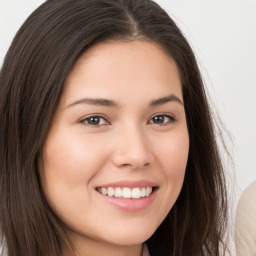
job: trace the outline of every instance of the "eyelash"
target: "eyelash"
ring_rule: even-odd
[[[159,125],[167,125],[173,123],[175,123],[177,121],[175,117],[171,115],[165,114],[156,114],[158,115],[154,115],[148,122],[149,123]],[[164,118],[164,121],[167,117],[168,121],[166,121],[163,123],[154,123],[150,122],[151,120],[155,118],[160,118],[158,117]]]
[[[176,118],[171,115],[165,114],[157,114],[150,118],[150,120],[146,123],[149,124],[155,124],[160,126],[164,125],[168,125],[169,124],[174,123],[177,121]],[[96,128],[100,127],[104,125],[109,125],[110,123],[105,117],[98,115],[94,115],[87,117],[79,122],[82,123],[86,125],[88,125],[92,127]],[[153,121],[151,121],[155,118],[163,118],[161,119],[165,122],[161,123],[153,123]],[[95,124],[91,124],[88,122],[93,121],[93,119],[97,119],[99,121]],[[102,120],[104,120],[104,123],[102,123]],[[166,122],[166,118],[168,119]]]
[[[95,128],[99,127],[103,125],[107,125],[110,124],[105,117],[98,115],[94,115],[92,116],[86,117],[86,118],[80,121],[82,123],[88,125],[92,127],[96,127]],[[90,124],[89,121],[93,119],[104,120],[104,121],[106,123],[102,124],[100,120],[99,123],[95,124]]]

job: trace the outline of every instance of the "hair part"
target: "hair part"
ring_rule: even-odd
[[[0,127],[0,195],[0,227],[7,244],[9,256],[61,256],[64,247],[69,250],[71,256],[76,254],[58,218],[48,205],[42,191],[38,171],[38,160],[64,88],[65,81],[74,64],[85,51],[95,44],[112,40],[146,40],[159,44],[175,61],[179,69],[190,141],[189,155],[183,188],[175,204],[166,218],[154,234],[147,242],[151,256],[221,255],[221,248],[225,250],[224,236],[227,216],[227,202],[224,172],[214,133],[214,123],[208,103],[199,69],[193,51],[177,26],[164,10],[151,0],[48,0],[32,13],[17,33],[5,58],[0,74],[0,119],[2,123]]]

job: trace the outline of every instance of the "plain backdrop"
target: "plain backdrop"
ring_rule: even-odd
[[[166,10],[177,23],[182,30],[189,41],[196,54],[207,87],[213,104],[233,138],[233,144],[228,138],[227,143],[232,153],[235,165],[227,164],[227,171],[229,175],[229,183],[232,184],[231,194],[235,194],[237,199],[248,184],[256,178],[256,164],[255,160],[256,156],[256,86],[256,0],[158,0],[157,2]],[[1,65],[6,52],[15,34],[20,26],[32,11],[44,1],[40,0],[0,0],[0,65]]]

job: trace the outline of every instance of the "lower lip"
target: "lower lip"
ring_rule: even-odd
[[[157,190],[158,189],[154,189],[152,193],[151,193],[149,197],[146,197],[138,199],[129,199],[112,197],[104,195],[98,192],[97,192],[105,201],[119,209],[126,211],[131,211],[129,212],[135,211],[139,211],[144,209],[148,207],[153,201],[156,196]]]

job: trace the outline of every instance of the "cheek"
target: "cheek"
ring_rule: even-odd
[[[81,139],[81,137],[77,138],[73,136],[74,137],[69,138],[61,136],[62,137],[57,138],[50,143],[46,144],[44,154],[44,171],[45,175],[50,177],[55,176],[59,181],[66,182],[66,185],[72,186],[72,184],[76,186],[80,183],[87,182],[100,170],[101,166],[107,158],[107,153],[103,149],[102,144],[86,140],[86,142]]]
[[[176,133],[171,140],[166,140],[159,149],[158,158],[161,166],[160,171],[161,169],[162,174],[165,178],[165,181],[163,185],[161,195],[163,199],[160,206],[158,207],[162,207],[162,209],[165,209],[164,214],[166,215],[170,210],[174,204],[178,197],[182,187],[184,179],[187,163],[189,148],[189,136],[185,133],[180,135]]]
[[[70,216],[73,216],[72,209],[77,209],[77,211],[83,211],[83,205],[91,205],[90,201],[89,192],[94,189],[93,178],[99,173],[108,157],[106,151],[104,151],[101,143],[94,143],[87,140],[85,143],[81,138],[66,136],[62,136],[59,134],[61,136],[57,136],[45,143],[42,160],[43,160],[43,167],[40,172],[41,174],[41,182],[44,193],[49,204],[54,211],[58,214],[61,219],[65,219],[66,213]]]
[[[105,160],[108,159],[107,152],[103,150],[102,143],[97,143],[86,140],[86,143],[81,137],[77,138],[74,136],[64,136],[60,132],[57,136],[52,137],[47,141],[46,141],[42,157],[43,167],[39,168],[41,179],[42,188],[47,201],[51,207],[64,222],[69,223],[71,217],[72,218],[77,219],[80,215],[74,212],[84,212],[84,206],[87,206],[89,212],[91,203],[90,191],[94,190],[93,179],[101,170],[105,163]]]
[[[160,160],[162,167],[162,169],[166,176],[170,176],[170,178],[179,177],[185,176],[184,175],[184,173],[186,168],[189,150],[189,138],[187,132],[183,132],[185,133],[181,133],[173,134],[172,138],[167,140],[163,141],[162,145],[159,149],[159,151],[158,155],[161,160]]]

